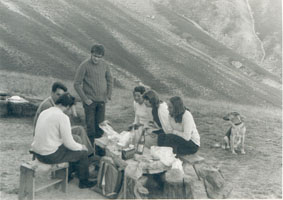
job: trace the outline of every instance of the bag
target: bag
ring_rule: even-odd
[[[116,198],[118,195],[121,189],[124,173],[124,172],[117,167],[114,163],[112,159],[113,158],[108,157],[104,156],[106,157],[101,158],[99,171],[98,173],[98,177],[97,184],[94,189],[97,192],[107,197],[108,198]]]
[[[167,166],[171,166],[176,159],[175,156],[177,155],[173,153],[173,148],[171,147],[163,147],[155,146],[151,146],[150,150],[150,154],[151,154],[153,158],[158,159],[165,165]]]

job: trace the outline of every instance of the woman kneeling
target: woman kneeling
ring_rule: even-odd
[[[186,109],[181,98],[177,96],[171,98],[168,102],[169,118],[169,130],[164,133],[158,135],[158,146],[167,146],[173,148],[173,152],[179,155],[193,154],[197,152],[199,148],[200,144],[200,137],[197,129],[192,115],[189,110]]]

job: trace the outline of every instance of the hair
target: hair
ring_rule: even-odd
[[[158,114],[158,109],[160,102],[159,98],[156,92],[155,92],[151,90],[148,91],[143,94],[143,98],[144,100],[148,100],[152,107],[152,115],[155,122],[161,127],[162,127]]]
[[[181,123],[182,121],[183,114],[185,113],[186,109],[186,107],[185,107],[181,98],[182,97],[177,96],[173,96],[175,97],[172,97],[168,100],[172,103],[173,109],[173,117],[176,123]]]
[[[135,87],[133,92],[138,92],[142,94],[146,93],[145,92],[145,87],[143,86],[137,86]]]
[[[160,103],[159,97],[158,97],[157,93],[152,90],[148,90],[150,91],[145,92],[143,95],[144,100],[148,100],[152,107],[153,108],[155,108],[156,107],[157,109]]]
[[[67,88],[63,83],[59,82],[54,82],[52,86],[52,92],[56,92],[57,89],[61,89],[65,92],[67,92]]]
[[[73,97],[70,93],[66,92],[60,96],[56,101],[55,104],[57,105],[61,104],[62,106],[67,107],[69,106],[70,107],[74,105],[75,103],[75,97]]]
[[[91,51],[92,55],[93,53],[99,55],[104,56],[105,50],[103,45],[100,44],[96,44],[91,47]]]

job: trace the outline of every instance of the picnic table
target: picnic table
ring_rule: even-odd
[[[124,179],[123,183],[122,188],[117,198],[122,198],[126,199],[131,198],[139,198],[137,199],[146,198],[148,191],[144,186],[147,178],[143,175],[163,173],[172,168],[171,167],[164,165],[161,161],[156,159],[152,157],[150,153],[150,149],[145,147],[142,155],[137,154],[132,158],[127,160],[123,160],[121,156],[121,148],[118,147],[116,143],[108,139],[106,135],[104,135],[100,138],[95,139],[95,145],[97,145],[104,149],[105,149],[106,155],[114,159],[118,162],[122,163],[125,167]],[[140,174],[140,176],[136,176],[132,174],[127,172],[127,169],[131,167],[132,165],[132,169],[141,170]]]

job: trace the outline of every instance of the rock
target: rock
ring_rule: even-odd
[[[241,62],[237,61],[232,61],[231,64],[237,68],[238,68],[238,69],[242,67],[243,65]]]
[[[1,92],[0,90],[0,116],[6,116],[8,113],[8,102],[9,94],[4,92]]]
[[[8,99],[7,104],[8,115],[10,115],[20,117],[29,117],[34,116],[41,101],[42,100],[30,99],[24,99],[20,97],[16,96],[12,96],[15,98],[12,98],[12,97]]]
[[[8,104],[7,100],[0,100],[0,116],[6,116],[8,113]]]
[[[221,199],[224,198],[228,198],[228,197],[231,192],[233,188],[232,185],[226,182],[221,172],[217,169],[211,166],[203,165],[198,169],[199,173],[199,174],[202,178],[204,182],[205,189],[208,197],[211,198]]]

